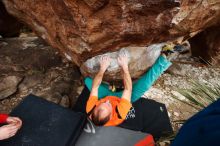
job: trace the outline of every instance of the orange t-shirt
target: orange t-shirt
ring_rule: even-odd
[[[105,101],[109,100],[112,106],[112,115],[111,119],[103,126],[115,126],[121,124],[125,119],[127,115],[127,114],[132,106],[130,102],[128,100],[121,98],[120,98],[113,96],[106,96],[105,98],[98,100],[98,97],[96,96],[90,96],[88,102],[87,100],[86,111],[88,113],[96,106],[103,102],[107,102]],[[116,110],[117,107],[118,113]]]

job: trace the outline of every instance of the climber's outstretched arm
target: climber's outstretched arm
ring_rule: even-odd
[[[131,99],[132,87],[132,82],[130,74],[128,68],[128,58],[126,54],[120,54],[118,58],[118,62],[122,69],[122,73],[124,85],[124,90],[122,95],[122,99],[123,98],[129,101],[130,103]]]
[[[99,63],[100,63],[100,67],[99,71],[96,75],[94,79],[92,84],[92,88],[90,94],[90,96],[94,96],[98,97],[98,89],[102,81],[103,77],[104,74],[110,64],[111,60],[110,57],[106,56],[102,56],[104,57],[101,57]]]

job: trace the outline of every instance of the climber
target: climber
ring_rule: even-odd
[[[8,139],[9,138],[14,136],[21,127],[22,126],[22,122],[20,118],[16,117],[9,116],[6,114],[0,114],[0,124],[2,124],[7,123],[7,124],[0,127],[0,140]]]
[[[85,84],[91,92],[90,91],[90,96],[87,102],[86,111],[89,116],[89,118],[93,121],[95,125],[102,126],[102,125],[107,126],[115,126],[121,124],[126,118],[126,116],[130,109],[132,105],[131,104],[139,99],[152,85],[159,77],[171,64],[171,63],[166,57],[170,55],[174,51],[169,51],[174,48],[169,46],[168,51],[164,49],[162,55],[160,56],[152,67],[137,81],[132,84],[130,74],[128,68],[128,56],[124,53],[120,54],[118,58],[118,63],[122,69],[122,75],[124,83],[124,90],[119,92],[113,92],[109,89],[107,84],[101,83],[104,74],[110,64],[111,60],[108,56],[105,56],[100,59],[100,69],[96,76],[95,76],[94,80],[88,77],[85,80]]]
[[[100,69],[96,76],[95,77],[92,84],[92,89],[91,91],[89,100],[88,100],[86,109],[88,113],[92,110],[90,117],[94,123],[95,124],[100,126],[105,124],[111,126],[120,124],[126,116],[128,112],[132,105],[131,104],[132,83],[129,71],[128,70],[128,60],[127,56],[125,54],[118,56],[118,62],[122,69],[123,74],[124,85],[125,87],[123,92],[121,96],[121,98],[119,98],[115,96],[109,95],[104,98],[103,99],[98,101],[98,89],[100,84],[101,84],[104,73],[110,64],[111,60],[108,56],[105,56],[101,58],[100,63]],[[120,114],[121,118],[118,118],[119,115],[116,112],[116,108],[117,108],[119,114]]]

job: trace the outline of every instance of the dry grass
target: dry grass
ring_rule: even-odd
[[[206,107],[210,104],[217,100],[219,97],[220,99],[220,86],[219,84],[215,85],[211,84],[206,84],[202,82],[196,81],[191,79],[190,81],[192,86],[192,88],[188,89],[177,89],[177,92],[181,94],[187,100],[184,100],[177,96],[173,95],[174,98],[184,103],[189,105],[198,110],[200,110]]]

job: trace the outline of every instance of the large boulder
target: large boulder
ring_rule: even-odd
[[[142,47],[174,39],[181,36],[185,36],[185,38],[192,36],[208,27],[213,25],[219,21],[220,17],[220,5],[219,0],[143,0],[60,0],[34,0],[3,0],[4,3],[9,13],[28,24],[37,34],[48,42],[52,46],[59,49],[65,57],[79,66],[83,65],[87,60],[98,55],[117,51],[124,47],[135,47],[140,46],[136,50],[144,49]],[[144,68],[137,68],[139,67],[130,68],[130,71],[137,73],[137,77],[148,69],[149,64]],[[82,72],[87,72],[90,76],[89,66],[81,68]],[[109,70],[109,79],[114,78],[114,73]],[[132,56],[137,51],[133,51],[130,55]],[[143,61],[142,64],[148,63]]]
[[[99,68],[99,60],[101,56],[106,55],[111,56],[111,62],[104,77],[104,80],[108,81],[115,80],[113,81],[120,80],[121,78],[121,70],[117,62],[117,58],[120,53],[126,53],[129,59],[129,67],[130,73],[132,78],[136,78],[143,74],[146,70],[146,68],[148,68],[153,65],[156,60],[159,56],[161,51],[161,49],[164,45],[164,43],[160,43],[158,44],[151,45],[147,47],[131,47],[123,48],[117,52],[113,52],[107,53],[93,57],[92,58],[87,60],[80,68],[81,69],[81,73],[85,76],[90,76],[94,77],[97,72],[98,72]]]
[[[17,105],[23,98],[29,94],[33,94],[44,98],[48,100],[66,107],[72,106],[75,102],[81,90],[81,75],[77,66],[69,62],[61,57],[57,50],[54,49],[43,41],[37,37],[26,37],[22,38],[21,37],[17,38],[1,38],[0,41],[0,112],[4,112],[7,113]]]

